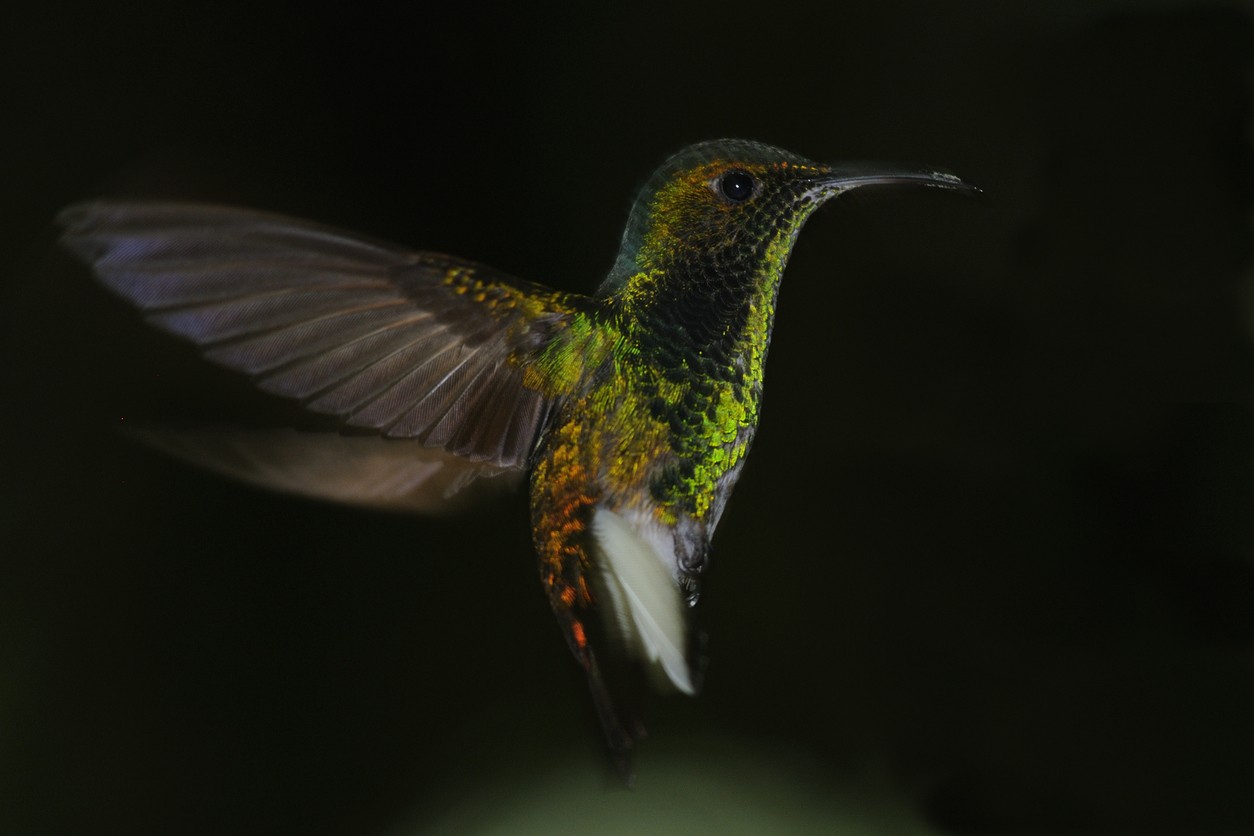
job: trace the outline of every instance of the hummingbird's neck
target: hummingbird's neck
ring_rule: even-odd
[[[629,276],[619,291],[606,299],[648,364],[680,374],[683,369],[700,367],[702,373],[721,377],[731,373],[738,377],[746,369],[745,358],[764,358],[769,342],[779,285],[787,257],[787,250],[756,261],[754,269],[722,268],[708,263],[676,261],[666,267],[637,272]]]
[[[814,207],[806,205],[761,237],[754,235],[721,236],[707,244],[696,244],[669,224],[653,218],[647,223],[634,213],[617,260],[598,293],[618,318],[648,363],[679,374],[683,367],[697,362],[709,373],[715,368],[729,370],[733,363],[743,367],[746,355],[763,358],[768,346],[780,280],[798,233]]]

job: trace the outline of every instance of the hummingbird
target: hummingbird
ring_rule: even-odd
[[[62,211],[63,243],[105,286],[138,308],[150,324],[196,343],[208,360],[249,375],[256,386],[339,420],[341,432],[153,433],[147,440],[175,455],[262,486],[352,504],[422,512],[437,512],[473,481],[508,473],[529,477],[531,519],[541,585],[587,681],[610,749],[621,759],[644,734],[638,700],[650,690],[694,695],[701,686],[704,641],[692,618],[714,533],[741,472],[759,421],[765,366],[782,274],[802,226],[823,203],[865,186],[912,184],[966,193],[978,191],[949,172],[867,165],[825,165],[756,141],[725,139],[692,145],[667,159],[642,186],[629,215],[616,260],[593,296],[551,289],[455,256],[417,251],[279,215],[213,205],[99,200]]]

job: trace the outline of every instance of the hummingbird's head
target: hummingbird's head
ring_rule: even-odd
[[[666,160],[641,189],[632,210],[617,260],[601,291],[612,294],[636,282],[633,277],[664,275],[691,288],[771,274],[779,276],[803,223],[818,206],[840,194],[865,185],[909,182],[949,189],[975,191],[955,176],[939,172],[911,172],[867,165],[835,166],[820,164],[775,147],[747,140],[723,139],[693,145]]]

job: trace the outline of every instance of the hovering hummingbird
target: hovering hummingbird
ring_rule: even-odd
[[[701,654],[691,616],[715,531],[758,426],[764,367],[782,272],[803,223],[823,202],[863,186],[908,183],[964,192],[976,190],[949,173],[822,165],[774,147],[741,139],[698,143],[669,158],[646,182],[632,208],[616,261],[594,296],[556,291],[460,258],[400,248],[315,224],[247,210],[204,205],[98,201],[63,211],[64,242],[112,290],[139,308],[151,324],[191,340],[213,361],[251,375],[256,385],[368,433],[152,436],[170,452],[265,486],[344,502],[421,511],[438,510],[456,490],[478,477],[529,471],[532,524],[541,582],[572,651],[584,670],[610,747],[621,759],[643,732],[634,702],[642,684],[693,695],[700,686]]]

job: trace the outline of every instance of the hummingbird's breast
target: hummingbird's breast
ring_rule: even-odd
[[[749,300],[737,328],[721,335],[718,344],[697,345],[686,335],[656,328],[656,324],[611,319],[574,330],[570,345],[550,352],[556,356],[579,359],[579,379],[562,403],[539,450],[532,482],[556,480],[558,470],[577,475],[581,491],[612,507],[647,514],[666,526],[697,522],[708,540],[741,468],[757,426],[761,400],[763,371],[773,310]],[[574,360],[554,361],[552,368],[573,369]]]
[[[617,315],[609,308],[575,321],[535,359],[535,381],[562,395],[534,454],[531,481],[532,520],[542,580],[573,650],[595,681],[599,676],[591,636],[601,633],[683,692],[695,688],[688,669],[687,605],[695,596],[713,532],[743,464],[758,422],[765,359],[773,308],[751,299],[744,307],[739,329],[708,331],[720,337],[716,344],[699,344],[691,331],[658,328],[659,321]]]

